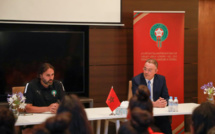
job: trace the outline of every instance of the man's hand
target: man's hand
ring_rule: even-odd
[[[59,104],[57,103],[52,103],[52,104],[48,106],[49,111],[52,113],[56,113],[59,106]]]
[[[153,102],[153,106],[155,107],[162,108],[166,107],[167,103],[167,101],[165,99],[160,97],[157,101]]]

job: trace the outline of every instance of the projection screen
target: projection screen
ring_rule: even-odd
[[[71,23],[83,23],[81,22],[88,23],[121,23],[121,0],[1,0],[0,3],[0,21],[5,21],[5,22],[9,21],[26,22],[50,22]]]

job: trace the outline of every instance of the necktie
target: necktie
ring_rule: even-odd
[[[148,81],[148,85],[147,86],[149,90],[149,91],[151,95],[151,81]],[[150,98],[151,100],[151,96],[150,94]]]

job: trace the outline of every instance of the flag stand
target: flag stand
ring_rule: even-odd
[[[115,115],[113,112],[109,115]]]

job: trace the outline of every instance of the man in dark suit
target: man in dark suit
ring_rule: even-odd
[[[166,81],[164,76],[156,74],[158,71],[158,64],[156,60],[152,59],[148,59],[145,63],[143,70],[143,73],[140,74],[132,78],[132,92],[134,95],[139,85],[142,84],[147,86],[149,90],[151,95],[150,97],[153,103],[153,107],[163,108],[167,106],[167,104],[169,97],[168,90],[166,85]],[[166,134],[172,134],[171,125],[170,121],[168,116],[163,116],[161,117],[155,117],[155,125],[161,129],[161,131],[165,133]]]

